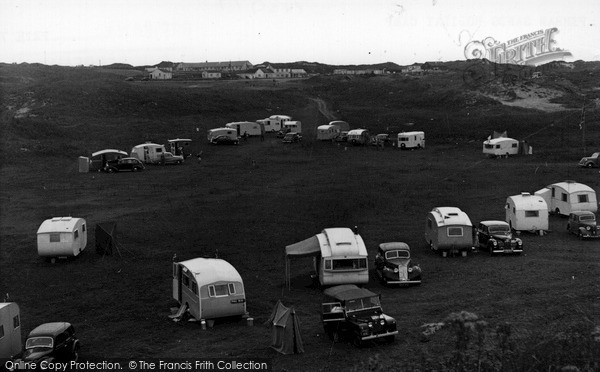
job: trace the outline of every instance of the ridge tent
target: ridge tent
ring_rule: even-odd
[[[267,322],[268,326],[272,329],[272,340],[271,347],[280,353],[288,355],[289,354],[299,354],[304,352],[303,344],[300,329],[299,319],[298,318],[293,307],[289,308],[283,305],[281,301],[278,301],[273,310]]]
[[[95,233],[95,238],[96,252],[101,255],[112,255],[113,251],[113,248],[117,248],[116,235],[116,222],[104,222],[96,224]]]

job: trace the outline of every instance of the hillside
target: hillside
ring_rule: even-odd
[[[600,253],[597,240],[584,241],[566,231],[567,219],[551,214],[546,234],[521,233],[525,253],[518,255],[492,255],[476,248],[466,257],[444,257],[430,250],[423,233],[426,213],[439,206],[459,206],[476,226],[480,220],[504,220],[506,197],[538,190],[552,183],[572,179],[590,186],[600,194],[598,170],[577,167],[578,159],[600,149],[600,120],[595,100],[600,92],[596,65],[585,63],[572,70],[554,69],[535,79],[517,74],[517,79],[487,62],[450,61],[442,72],[420,75],[347,76],[321,75],[306,79],[190,81],[126,81],[136,70],[0,64],[0,290],[20,305],[23,337],[36,326],[51,321],[70,321],[83,344],[81,360],[168,358],[266,359],[275,371],[452,370],[510,371],[574,369],[593,371],[600,365],[600,345],[597,341],[600,324]],[[358,227],[366,245],[371,269],[379,243],[401,241],[411,246],[411,259],[423,268],[423,284],[410,287],[384,286],[373,275],[365,287],[381,295],[383,310],[396,319],[399,333],[393,344],[374,343],[357,348],[344,338],[334,343],[324,334],[321,318],[322,290],[311,281],[312,257],[292,261],[290,290],[284,286],[284,247],[315,235],[326,227]],[[253,328],[234,318],[221,321],[204,331],[198,322],[174,322],[167,316],[179,305],[172,297],[172,261],[216,256],[231,263],[242,276]],[[127,173],[78,173],[78,158],[109,147],[126,151],[146,140],[164,144],[170,138],[190,138],[193,156],[178,166],[147,166],[143,172]],[[426,134],[426,148],[413,151],[316,141],[316,127],[335,117],[375,133],[422,129]],[[81,256],[52,264],[37,256],[36,231],[42,221],[55,216],[85,217],[88,225],[88,246]],[[205,131],[235,121],[260,119],[276,114],[287,114],[302,122],[302,143],[285,144],[273,133],[240,141],[239,147],[208,145]],[[282,356],[270,348],[272,331],[264,325],[278,299],[295,308],[306,353]],[[482,142],[495,130],[533,145],[533,154],[500,159],[486,158],[482,153]],[[96,254],[94,230],[98,222],[116,221],[118,245],[111,256]],[[556,105],[521,107],[511,104],[534,99]],[[580,126],[582,93],[585,97],[585,131]]]

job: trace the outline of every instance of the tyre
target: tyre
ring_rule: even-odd
[[[72,360],[76,362],[77,362],[79,358],[79,354],[80,348],[79,344],[77,343],[74,347],[72,354]]]
[[[585,166],[588,168],[593,168],[594,166],[595,165],[591,162],[588,162]]]

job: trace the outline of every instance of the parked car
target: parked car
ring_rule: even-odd
[[[594,152],[590,157],[586,157],[582,158],[579,162],[579,166],[591,168],[594,167],[600,167],[600,152]]]
[[[391,136],[389,134],[381,133],[383,134],[378,134],[375,136],[371,138],[371,145],[376,146],[380,146],[383,144],[385,147],[394,143]]]
[[[161,158],[161,162],[165,164],[180,164],[184,162],[184,160],[183,156],[178,155],[174,155],[170,152],[164,152],[163,154],[164,158]]]
[[[348,131],[341,131],[338,137],[335,138],[334,141],[339,142],[347,142],[348,140]]]
[[[289,128],[283,128],[283,129],[277,132],[277,138],[284,138],[287,134],[291,132],[291,129]]]
[[[387,284],[421,284],[422,270],[418,265],[412,263],[411,258],[410,249],[407,243],[399,242],[380,243],[375,259],[375,270],[382,283]]]
[[[513,237],[510,225],[504,221],[488,220],[488,221],[480,221],[475,232],[477,244],[480,248],[487,249],[491,255],[498,253],[512,254],[511,253],[519,254],[523,252],[523,243],[521,239]]]
[[[211,139],[211,144],[220,145],[218,144],[227,145],[238,145],[239,143],[239,138],[235,138],[235,139],[225,135],[220,135]]]
[[[360,288],[352,284],[333,286],[324,290],[325,300],[322,304],[322,320],[325,333],[336,342],[340,336],[351,338],[354,344],[360,347],[365,341],[379,339],[389,342],[393,342],[397,333],[396,319],[383,313],[380,303],[380,296],[364,288]]]
[[[22,355],[23,358],[15,360],[15,363],[30,363],[34,362],[39,363],[43,361],[49,362],[58,361],[75,361],[79,359],[80,342],[76,336],[72,324],[65,322],[54,322],[40,325],[31,331],[28,336],[25,345],[25,350]]]
[[[570,213],[567,228],[568,231],[576,235],[581,239],[590,238],[600,238],[600,228],[597,224],[596,217],[594,213],[590,211],[575,211]]]
[[[296,143],[301,141],[302,140],[302,136],[299,134],[295,132],[288,132],[284,137],[282,141],[284,143]]]
[[[135,172],[140,171],[145,169],[143,162],[136,158],[130,157],[122,158],[113,161],[109,161],[105,167],[104,166],[104,171],[111,173],[115,172],[126,171],[130,171]]]

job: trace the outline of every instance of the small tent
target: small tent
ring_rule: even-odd
[[[289,308],[285,306],[279,300],[273,310],[267,322],[268,326],[272,329],[272,342],[271,347],[280,353],[285,354],[299,354],[304,352],[303,344],[300,329],[299,320],[293,307]]]
[[[113,248],[117,248],[116,245],[116,222],[105,222],[103,223],[97,223],[95,230],[95,238],[96,252],[101,255],[112,255],[113,251]]]

